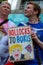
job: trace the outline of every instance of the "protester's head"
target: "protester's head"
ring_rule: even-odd
[[[34,15],[38,17],[39,17],[40,13],[41,13],[41,9],[39,5],[35,3],[31,2],[29,2],[26,9],[25,10],[25,15],[29,17],[30,16],[34,16]]]
[[[2,2],[0,8],[1,8],[1,12],[0,13],[2,13],[4,15],[8,16],[8,15],[11,11],[11,7],[9,3],[7,1],[3,1],[5,2]]]

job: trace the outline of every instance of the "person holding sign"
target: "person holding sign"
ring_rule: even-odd
[[[42,53],[43,53],[43,38],[42,37],[43,37],[43,23],[39,20],[39,16],[41,12],[41,9],[40,6],[38,4],[31,2],[30,3],[29,2],[24,12],[25,12],[25,16],[29,18],[29,22],[26,23],[26,25],[30,25],[31,28],[32,30],[31,36],[33,41],[33,44],[34,44],[34,55],[35,55],[35,59],[30,61],[25,61],[25,62],[23,62],[23,65],[41,65],[42,62],[43,62],[43,58],[42,58],[43,56],[42,56]],[[18,26],[24,26],[24,24],[22,24],[22,22]],[[42,57],[41,56],[42,56]]]
[[[34,60],[22,61],[22,62],[17,62],[11,65],[20,65],[21,64],[21,65],[41,65],[41,62],[43,62],[43,56],[42,56],[42,53],[43,53],[43,23],[39,20],[39,16],[41,12],[41,9],[40,6],[38,4],[31,2],[30,3],[29,2],[25,10],[25,16],[29,18],[29,22],[26,23],[26,25],[30,25],[31,28],[32,29],[31,36],[32,37],[33,43],[34,44],[34,56],[35,56]],[[18,26],[24,26],[24,24],[22,24],[22,22],[20,22],[20,24]],[[42,57],[41,56],[42,56]]]

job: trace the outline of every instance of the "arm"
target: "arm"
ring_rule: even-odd
[[[0,55],[1,63],[4,64],[7,62],[9,56],[8,47],[8,36],[6,36],[2,38],[0,42]],[[3,57],[3,62],[2,60]]]
[[[39,39],[35,33],[33,32],[31,32],[32,39],[43,49],[43,42],[39,40]]]

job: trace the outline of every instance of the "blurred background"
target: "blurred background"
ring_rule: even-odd
[[[32,0],[34,1],[30,0],[0,0],[0,4],[2,1],[8,1],[11,5],[11,7],[12,13],[17,12],[21,13],[25,8],[27,5],[27,3],[31,1],[39,4],[42,10],[42,14],[43,12],[43,0]],[[16,11],[15,12],[15,10],[16,10]]]
[[[30,0],[0,0],[0,4],[2,1],[8,1],[11,5],[11,14],[9,14],[8,19],[12,20],[15,24],[18,24],[20,22],[27,22],[28,20],[29,19],[25,17],[24,14],[24,10],[26,7],[29,1],[30,2],[31,1],[36,3],[40,5],[41,9],[40,19],[43,23],[43,0],[32,0],[34,1]]]

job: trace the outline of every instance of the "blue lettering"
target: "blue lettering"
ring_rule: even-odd
[[[29,35],[25,35],[21,36],[16,36],[17,43],[21,43],[30,42],[31,40],[31,36]]]

